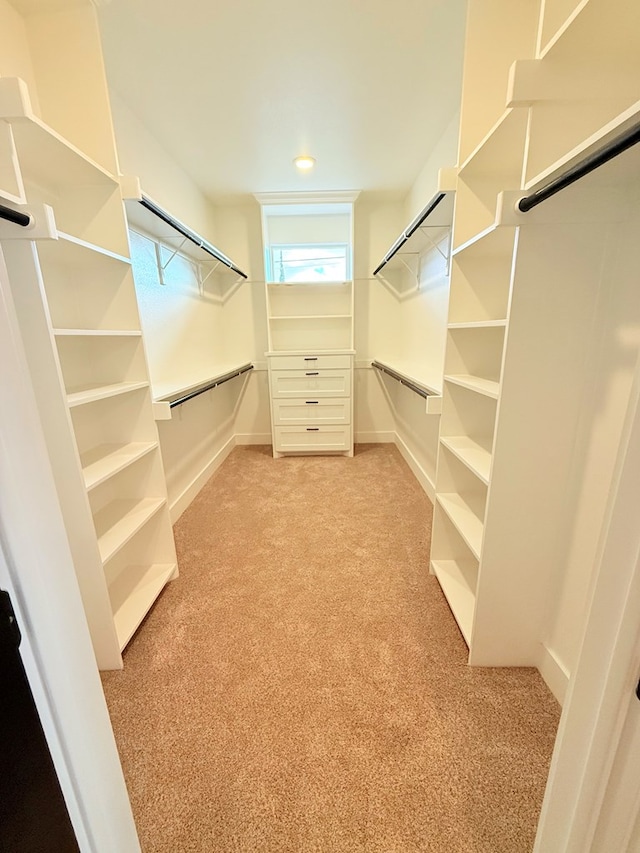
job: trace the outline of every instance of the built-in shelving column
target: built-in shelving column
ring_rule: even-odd
[[[517,16],[503,0],[472,0],[469,7],[460,137],[459,165],[454,220],[451,283],[444,377],[443,404],[438,461],[431,564],[471,652],[471,661],[484,642],[476,624],[479,607],[479,583],[485,568],[483,560],[485,521],[491,494],[492,463],[509,320],[513,258],[516,242],[516,229],[503,214],[504,196],[522,186],[523,161],[530,118],[526,106],[507,106],[508,70],[515,59],[534,56],[538,3],[534,0],[520,4]]]
[[[11,174],[3,173],[4,198],[22,205],[33,216],[33,227],[24,229],[3,222],[0,234],[21,329],[98,666],[104,669],[122,667],[121,653],[169,578],[178,574],[158,438],[152,413],[148,374],[133,282],[119,179],[48,125],[34,112],[26,85],[18,78],[0,78],[0,116],[4,145],[13,151]],[[42,47],[47,37],[56,38],[56,51],[87,51],[87,40],[92,40],[95,50],[85,70],[95,89],[91,128],[79,111],[87,87],[59,89],[52,82],[69,67],[44,47],[39,53],[34,76],[43,85],[39,100],[48,114],[89,144],[110,168],[116,161],[100,58],[99,36],[93,8],[75,3],[53,13],[30,3],[26,25],[35,45]],[[65,26],[82,35],[81,45],[64,39]]]

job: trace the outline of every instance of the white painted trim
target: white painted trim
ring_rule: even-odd
[[[557,656],[555,652],[543,643],[540,648],[540,654],[537,666],[541,676],[552,693],[561,706],[564,705],[565,698],[569,683],[570,677],[569,671]]]
[[[401,454],[409,466],[413,473],[432,503],[435,503],[435,485],[406,443],[397,432],[395,442]]]
[[[235,434],[235,442],[237,446],[262,445],[272,445],[272,434],[270,433],[239,433]]]
[[[639,519],[640,493],[640,365],[636,365],[636,372],[603,529],[586,626],[576,668],[571,678],[557,736],[533,853],[580,853],[593,850],[592,842],[605,797],[627,712],[636,701],[635,688],[638,677],[638,639],[640,635],[640,528]]]
[[[396,435],[395,431],[361,431],[355,433],[354,440],[354,444],[365,444],[388,443],[396,443]]]
[[[211,460],[205,465],[201,471],[182,492],[178,497],[171,502],[170,507],[170,516],[172,524],[176,522],[206,484],[211,477],[229,455],[236,443],[234,435],[232,435],[215,454]]]

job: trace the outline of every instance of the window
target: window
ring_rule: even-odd
[[[265,274],[267,282],[300,283],[344,282],[352,279],[353,200],[357,194],[319,194],[315,197],[288,194],[260,195],[256,196],[261,205],[262,213],[265,266]]]
[[[298,244],[272,244],[269,248],[269,265],[268,276],[269,280],[281,282],[311,282],[344,281],[348,280],[349,258],[349,247],[347,243],[337,243],[327,244],[315,243],[310,245]]]

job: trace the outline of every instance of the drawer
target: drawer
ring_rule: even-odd
[[[324,424],[350,424],[351,402],[349,397],[320,399],[309,397],[307,399],[287,398],[273,400],[273,417],[274,425],[305,425],[312,426]]]
[[[315,354],[313,352],[303,355],[295,355],[269,356],[269,364],[273,370],[306,369],[321,369],[326,368],[331,369],[350,368],[352,356],[348,355],[331,355]]]
[[[279,452],[328,451],[347,451],[351,449],[351,426],[327,425],[317,427],[306,427],[280,426],[274,428],[275,440],[275,450]]]
[[[342,397],[349,397],[351,393],[351,370],[317,370],[312,368],[307,370],[271,370],[271,392],[273,398],[294,397],[305,397],[311,400],[323,398]]]

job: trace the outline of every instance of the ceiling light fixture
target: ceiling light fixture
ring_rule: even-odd
[[[314,166],[316,161],[313,157],[307,155],[303,155],[295,158],[294,163],[297,168],[302,171],[307,171],[311,170]]]

